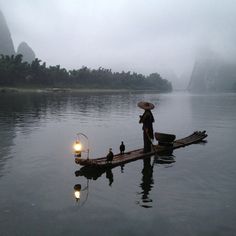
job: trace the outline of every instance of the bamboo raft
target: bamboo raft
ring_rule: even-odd
[[[160,154],[173,151],[175,149],[187,146],[196,143],[203,141],[207,136],[206,131],[195,131],[195,132],[188,136],[184,138],[176,140],[170,145],[161,145],[159,144],[153,145],[153,149],[151,152],[147,153],[143,153],[143,149],[139,149],[128,152],[126,152],[123,154],[118,154],[114,155],[113,160],[112,162],[107,162],[107,161],[106,157],[104,157],[93,159],[87,159],[76,157],[75,159],[75,163],[83,166],[97,168],[113,168],[117,166],[123,165],[130,162],[136,161],[136,160]]]

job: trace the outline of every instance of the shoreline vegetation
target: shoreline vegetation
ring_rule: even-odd
[[[114,72],[110,69],[106,69],[101,67],[97,69],[91,69],[85,66],[79,69],[67,70],[59,65],[47,67],[45,62],[43,63],[37,58],[30,63],[22,61],[22,54],[9,56],[0,55],[0,92],[69,92],[75,91],[82,92],[89,92],[93,91],[98,92],[109,92],[148,91],[156,91],[161,93],[170,92],[172,91],[172,85],[168,80],[164,79],[157,73],[152,73],[147,76],[133,72]]]
[[[168,93],[162,91],[151,89],[153,90],[137,89],[115,89],[89,88],[58,88],[54,87],[50,88],[42,88],[38,87],[33,88],[15,87],[1,87],[0,85],[0,93],[91,93],[89,92],[94,93],[121,93],[140,92],[147,92]]]

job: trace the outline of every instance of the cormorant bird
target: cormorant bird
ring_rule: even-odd
[[[110,147],[109,152],[106,157],[107,161],[108,162],[112,162],[114,155],[112,151],[112,147],[111,149]]]
[[[124,154],[125,148],[125,146],[122,140],[120,147],[120,153],[121,155]]]

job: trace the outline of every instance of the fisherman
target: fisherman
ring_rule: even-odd
[[[142,116],[140,116],[140,118],[139,123],[143,123],[143,128],[142,126],[143,131],[143,135],[144,147],[143,152],[146,153],[151,152],[152,148],[152,140],[154,139],[153,130],[153,125],[154,119],[153,115],[151,111],[155,107],[152,103],[146,102],[139,102],[137,106],[145,110]]]
[[[125,150],[125,146],[122,140],[120,147],[120,154],[123,155]]]
[[[112,162],[114,155],[112,151],[112,148],[109,148],[109,152],[106,157],[108,163],[109,161],[109,163]]]

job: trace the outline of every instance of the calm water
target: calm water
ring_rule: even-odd
[[[100,93],[66,94],[0,94],[0,235],[182,235],[236,235],[236,203],[236,153],[235,149],[236,121],[236,94],[202,95],[192,95],[185,93],[177,93],[161,95],[154,94],[130,93],[104,94]],[[76,132],[83,132],[89,137],[91,158],[105,155],[111,146],[116,154],[122,139],[126,145],[126,149],[130,150],[142,147],[142,130],[137,118],[143,112],[135,105],[141,100],[153,101],[157,108],[153,111],[156,121],[154,125],[156,131],[174,133],[179,138],[186,136],[196,130],[207,130],[208,136],[206,144],[197,144],[173,151],[176,162],[170,165],[161,165],[151,161],[151,167],[145,169],[142,160],[127,164],[122,169],[118,167],[93,179],[88,180],[83,176],[76,177],[75,172],[81,168],[74,163],[72,144],[76,137]],[[82,184],[81,200],[77,203],[74,196],[74,184]]]

